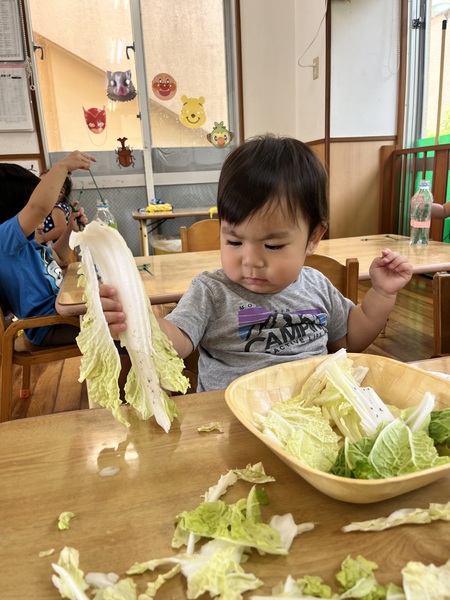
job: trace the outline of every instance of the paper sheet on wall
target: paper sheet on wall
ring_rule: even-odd
[[[0,37],[0,61],[10,62],[15,61],[24,61],[23,37],[20,10],[19,3],[17,0],[0,0],[0,31],[3,33]]]
[[[33,123],[27,77],[25,67],[16,65],[0,65],[0,131],[33,131]]]

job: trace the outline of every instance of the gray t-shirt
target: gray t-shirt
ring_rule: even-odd
[[[197,391],[207,391],[226,388],[237,377],[262,368],[302,358],[327,354],[327,343],[336,341],[346,335],[348,314],[354,304],[340,293],[322,273],[310,267],[304,267],[298,279],[281,292],[267,295],[254,293],[230,281],[222,270],[202,273],[193,279],[189,289],[181,299],[177,306],[166,318],[175,324],[189,336],[194,346],[199,348],[199,375]]]

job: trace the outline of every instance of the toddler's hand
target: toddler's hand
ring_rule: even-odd
[[[82,230],[85,225],[87,224],[88,220],[87,216],[84,213],[84,209],[80,207],[80,209],[70,213],[68,224],[72,231],[78,231]],[[75,202],[74,205],[79,203]]]
[[[116,289],[106,285],[100,285],[100,297],[103,311],[113,339],[118,339],[118,334],[122,332],[126,329],[125,318],[125,314],[122,310],[122,305],[117,301],[114,298],[116,294]]]
[[[407,258],[398,252],[394,252],[389,249],[384,249],[379,257],[375,258],[370,267],[369,272],[373,287],[378,291],[385,294],[395,294],[409,282],[412,276],[412,267]]]

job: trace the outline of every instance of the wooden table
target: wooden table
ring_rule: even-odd
[[[400,236],[369,236],[364,238],[358,237],[324,240],[320,242],[317,253],[330,255],[344,265],[347,258],[357,257],[359,261],[359,279],[369,280],[369,268],[372,261],[387,245],[407,256],[413,266],[413,273],[418,274],[450,270],[450,245],[439,242],[432,242],[427,246],[421,247],[409,245],[409,238]],[[153,305],[178,301],[188,288],[193,278],[201,272],[214,270],[221,267],[220,250],[210,251],[136,257],[137,264],[148,264],[153,276],[144,271],[142,273],[147,292]],[[79,263],[72,263],[68,269],[59,294],[60,304],[73,305],[82,303],[83,290],[77,287],[76,271]]]
[[[188,288],[193,278],[203,271],[210,271],[221,267],[220,251],[197,252],[137,257],[135,262],[139,265],[147,264],[151,273],[142,270],[141,274],[148,295],[152,304],[161,304],[178,301]],[[58,295],[59,302],[63,305],[77,305],[83,303],[83,289],[77,286],[78,279],[77,272],[80,263],[76,262],[69,265]]]
[[[80,565],[83,571],[117,572],[122,578],[134,562],[170,556],[176,552],[171,547],[174,519],[181,511],[194,509],[201,501],[201,495],[230,469],[239,468],[262,461],[267,473],[275,477],[277,482],[264,485],[271,502],[262,509],[265,520],[275,514],[292,513],[296,523],[315,521],[315,528],[295,539],[288,556],[259,556],[254,552],[244,567],[245,571],[255,573],[265,584],[258,592],[269,594],[272,587],[287,576],[320,575],[332,586],[342,559],[360,554],[378,563],[377,577],[381,583],[401,581],[400,570],[410,560],[441,565],[450,557],[449,523],[437,521],[429,525],[400,527],[382,532],[344,534],[339,530],[349,522],[385,516],[397,509],[408,507],[428,507],[431,502],[448,503],[449,477],[424,488],[374,505],[349,504],[332,499],[320,493],[295,474],[239,423],[226,406],[223,391],[176,397],[181,414],[167,435],[152,420],[141,422],[127,406],[123,408],[132,423],[130,430],[116,422],[105,409],[95,409],[23,419],[0,424],[0,586],[2,598],[10,600],[49,600],[61,597],[51,583],[52,566],[64,546],[71,546],[80,551]],[[178,575],[160,590],[158,598],[185,599],[184,577]],[[228,503],[247,496],[251,484],[240,481],[221,498]],[[58,531],[58,515],[64,511],[76,513],[67,531]],[[225,432],[198,433],[197,428],[214,420],[222,422]],[[450,373],[450,359],[441,359],[446,362],[430,363],[432,370],[446,368]],[[120,471],[110,478],[99,474],[105,467],[119,467]],[[39,558],[39,552],[55,548],[53,556]],[[136,579],[143,590],[151,574]]]
[[[369,280],[369,268],[372,261],[375,257],[380,255],[383,248],[389,248],[406,256],[413,267],[414,274],[432,273],[450,270],[450,245],[442,242],[431,241],[427,246],[412,246],[409,242],[410,238],[405,236],[379,234],[381,235],[361,236],[323,240],[319,244],[317,253],[329,255],[345,265],[346,258],[359,258],[359,280]]]
[[[192,207],[190,208],[175,208],[169,212],[158,212],[150,213],[143,211],[132,211],[132,218],[138,221],[139,226],[141,255],[145,257],[149,255],[148,222],[150,222],[150,234],[153,232],[168,219],[185,217],[210,216],[210,208],[206,207]]]

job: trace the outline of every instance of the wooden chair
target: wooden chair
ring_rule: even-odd
[[[219,222],[217,218],[212,218],[199,221],[195,223],[188,228],[184,226],[180,227],[180,234],[181,238],[182,252],[204,251],[211,250],[216,250],[220,249],[220,231]]]
[[[314,254],[307,257],[305,261],[305,266],[312,267],[323,273],[340,292],[346,297],[351,300],[356,304],[358,303],[358,293],[359,263],[357,258],[348,258],[344,266],[341,263],[329,256],[317,254]]]
[[[433,277],[433,322],[434,344],[434,356],[450,355],[450,321],[449,317],[450,301],[450,273],[446,272],[436,272]]]
[[[13,383],[13,365],[18,365],[22,367],[22,381],[20,393],[20,398],[28,398],[30,394],[30,383],[31,365],[40,364],[67,359],[81,355],[76,343],[69,345],[47,346],[37,346],[32,344],[26,339],[24,334],[20,335],[21,330],[45,326],[68,324],[79,327],[79,317],[66,317],[59,315],[53,315],[14,320],[13,315],[5,311],[0,306],[0,340],[1,362],[1,385],[0,422],[8,421],[11,417],[11,407]]]

